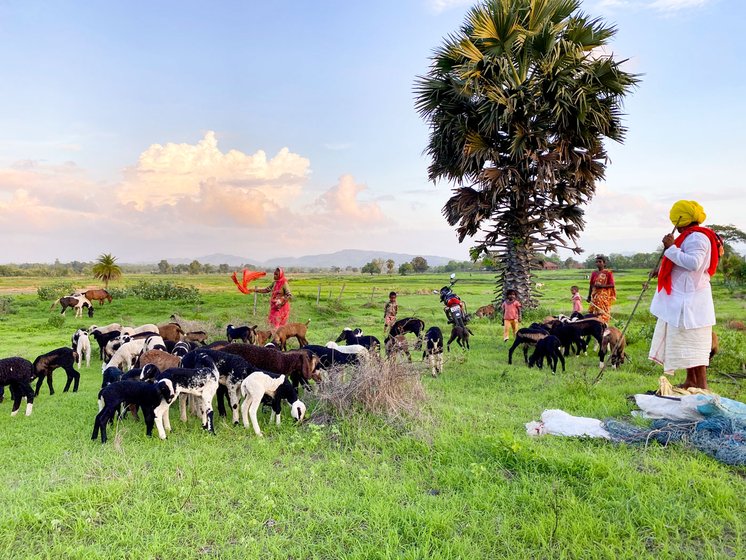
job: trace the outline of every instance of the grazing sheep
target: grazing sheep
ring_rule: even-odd
[[[161,324],[157,326],[158,333],[163,339],[175,342],[179,342],[183,338],[185,334],[180,325],[175,322],[170,322],[172,323]]]
[[[102,382],[101,389],[113,383],[119,382],[121,380],[124,373],[121,369],[114,367],[110,367],[103,371],[102,378]]]
[[[345,354],[368,355],[369,353],[368,348],[359,344],[353,344],[341,346],[335,342],[331,341],[324,345],[329,348]]]
[[[256,435],[262,437],[262,433],[259,427],[257,419],[257,411],[260,405],[268,399],[272,409],[272,416],[276,418],[276,424],[280,426],[281,406],[281,400],[286,400],[290,404],[292,417],[297,421],[301,421],[305,414],[306,408],[303,402],[299,400],[295,389],[285,376],[263,371],[254,371],[243,380],[240,387],[241,393],[244,399],[241,405],[243,424],[246,429],[249,425],[249,416]]]
[[[463,348],[470,349],[469,336],[474,334],[468,327],[461,327],[457,325],[453,325],[450,337],[447,343],[447,351],[450,351],[450,344],[455,340],[459,346]]]
[[[107,363],[103,365],[102,370],[108,367],[118,367],[126,371],[127,370],[132,368],[143,349],[145,343],[145,339],[137,339],[125,342],[117,349]]]
[[[374,336],[368,335],[364,336],[361,329],[357,328],[358,329],[345,328],[334,342],[338,343],[344,340],[347,345],[361,345],[368,349],[370,352],[378,353],[380,348],[380,341]]]
[[[551,369],[553,374],[556,373],[557,361],[561,362],[563,373],[565,370],[565,361],[561,349],[561,343],[559,338],[552,335],[548,335],[536,343],[534,351],[528,361],[529,369],[535,365],[542,370],[544,358]]]
[[[113,323],[105,326],[99,327],[93,324],[88,330],[88,334],[93,336],[95,341],[98,343],[100,351],[99,355],[99,359],[104,360],[104,354],[107,344],[111,341],[119,337],[121,333],[121,324]]]
[[[20,408],[21,399],[25,397],[27,401],[25,416],[30,416],[32,412],[35,393],[31,387],[31,382],[35,376],[35,372],[34,367],[30,361],[20,357],[10,357],[8,358],[0,359],[0,387],[10,386],[10,392],[14,402],[11,411],[11,416],[15,416]]]
[[[77,355],[77,367],[81,369],[83,358],[85,356],[86,367],[90,367],[91,346],[87,331],[83,329],[79,329],[72,335],[71,346],[72,350],[74,350]]]
[[[141,368],[148,364],[153,364],[161,371],[171,368],[181,366],[181,359],[178,355],[174,355],[159,349],[155,349],[153,350],[145,351],[139,356],[137,366]]]
[[[169,379],[173,384],[173,388],[176,395],[189,394],[197,396],[199,400],[199,410],[202,420],[202,427],[214,434],[212,401],[218,388],[219,382],[219,373],[211,359],[209,367],[201,367],[197,369],[178,367],[159,372],[152,364],[142,370],[141,379],[147,379],[154,374],[155,381]],[[186,411],[183,399],[180,404],[181,420],[186,421]],[[170,431],[170,420],[166,411],[163,420],[165,429]]]
[[[317,345],[305,345],[300,349],[313,353],[318,359],[318,366],[324,369],[329,369],[338,365],[344,365],[358,363],[360,354],[341,352],[333,348]],[[367,350],[364,351],[367,355]]]
[[[312,378],[319,383],[322,379],[315,370],[319,359],[304,351],[296,351],[282,352],[277,349],[257,346],[249,344],[234,344],[224,347],[222,351],[238,355],[258,368],[286,375],[292,381],[294,388],[301,384],[305,387],[310,387],[309,382]]]
[[[272,339],[272,343],[279,347],[282,351],[287,350],[287,339],[294,337],[298,340],[300,347],[307,345],[308,341],[306,337],[308,325],[310,324],[311,318],[305,323],[288,323],[285,325],[277,328]]]
[[[142,351],[145,352],[151,350],[156,350],[168,351],[164,340],[160,335],[149,335],[145,340]]]
[[[435,377],[442,372],[443,364],[443,348],[444,344],[442,330],[438,327],[434,326],[429,328],[425,334],[425,348],[423,352],[423,360],[428,356],[432,372],[432,376]]]
[[[244,343],[253,343],[255,340],[255,335],[251,328],[247,326],[234,327],[231,323],[226,328],[226,336],[230,344],[231,343],[236,340],[240,340]]]
[[[113,383],[100,390],[98,397],[100,410],[95,419],[92,440],[96,441],[100,429],[102,445],[107,440],[106,427],[123,404],[137,405],[142,409],[146,427],[146,435],[152,436],[153,425],[156,425],[160,439],[167,439],[163,421],[164,415],[167,415],[168,407],[175,397],[175,393],[172,383],[169,379],[163,379],[153,384],[140,381],[125,380]]]
[[[576,321],[568,321],[559,319],[543,325],[549,328],[549,333],[558,338],[563,349],[564,356],[569,356],[574,346],[576,356],[582,352],[586,352],[587,348],[587,344],[581,335],[579,330],[573,326]]]
[[[77,392],[79,387],[80,375],[73,367],[78,355],[71,349],[66,347],[61,347],[44,354],[37,357],[33,363],[34,372],[38,379],[34,395],[38,396],[45,376],[47,379],[50,395],[54,394],[52,373],[56,368],[63,368],[67,375],[67,382],[64,388],[63,392],[67,392],[74,381],[73,392]]]

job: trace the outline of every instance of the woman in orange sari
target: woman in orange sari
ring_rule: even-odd
[[[293,297],[288,287],[288,282],[284,274],[283,269],[278,267],[274,272],[274,283],[266,288],[255,288],[253,292],[260,293],[271,293],[270,304],[270,309],[268,319],[271,326],[275,329],[285,325],[288,321],[290,310],[289,300]]]
[[[598,255],[595,262],[598,270],[593,272],[590,277],[589,294],[587,300],[590,304],[589,309],[590,312],[599,316],[602,321],[608,324],[611,319],[610,312],[612,304],[616,301],[616,294],[613,274],[612,271],[606,268],[607,261],[606,257],[602,255]]]

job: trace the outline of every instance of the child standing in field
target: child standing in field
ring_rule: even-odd
[[[579,286],[572,286],[571,288],[573,311],[575,313],[582,313],[583,309],[582,308],[582,298],[579,293]]]
[[[389,301],[386,303],[384,313],[384,335],[387,335],[392,325],[395,323],[398,310],[397,295],[395,291],[391,291],[389,295]]]
[[[513,335],[514,337],[518,329],[521,318],[521,304],[517,298],[517,292],[511,289],[506,292],[506,297],[501,306],[503,315],[504,329],[504,342],[508,341],[509,339],[510,330],[512,329]]]

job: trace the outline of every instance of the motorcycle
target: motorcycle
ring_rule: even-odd
[[[433,292],[439,295],[440,299],[444,306],[444,311],[448,323],[464,328],[470,318],[466,311],[466,305],[460,297],[451,290],[457,281],[455,274],[451,274],[449,285],[443,287],[438,291]]]

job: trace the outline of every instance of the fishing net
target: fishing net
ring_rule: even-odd
[[[746,465],[746,423],[722,416],[714,416],[698,421],[675,421],[664,419],[655,420],[649,427],[640,427],[624,422],[608,418],[603,424],[613,441],[630,444],[646,444],[655,441],[664,446],[675,441],[703,452],[726,464],[742,467]]]

